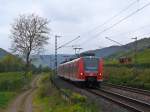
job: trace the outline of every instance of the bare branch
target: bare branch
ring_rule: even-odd
[[[34,14],[29,14],[31,15],[20,15],[14,22],[11,26],[12,26],[11,32],[12,46],[11,48],[13,52],[22,54],[23,55],[26,57],[26,63],[29,64],[30,60],[30,55],[34,53],[39,53],[40,50],[44,48],[44,45],[48,43],[49,35],[49,31],[50,31],[48,27],[48,20],[44,18],[38,16]]]

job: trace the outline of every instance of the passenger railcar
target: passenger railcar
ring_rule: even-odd
[[[81,85],[88,86],[99,86],[100,82],[103,81],[103,61],[102,59],[90,56],[88,57],[81,57],[68,62],[66,62],[62,64],[59,65],[58,70],[58,76],[59,76],[72,81],[77,83]]]

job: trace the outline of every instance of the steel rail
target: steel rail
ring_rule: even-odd
[[[150,91],[136,88],[124,86],[120,85],[116,85],[109,83],[103,83],[102,86],[106,86],[119,89],[128,91],[140,94],[148,96],[150,96]]]
[[[128,110],[130,110],[136,112],[150,112],[150,104],[146,102],[132,98],[127,96],[121,95],[122,94],[112,92],[101,88],[102,89],[96,88],[98,89],[94,89],[84,88],[84,89],[79,87],[75,84],[69,82],[70,84],[75,86],[81,89],[85,90],[85,92],[88,92],[96,96],[98,96],[107,100],[115,103],[123,107]]]
[[[128,97],[115,93],[101,89],[96,90],[92,89],[86,89],[87,91],[96,95],[104,98],[109,100],[122,106],[133,111],[138,112],[150,112],[150,104],[145,102],[140,101],[132,98]]]

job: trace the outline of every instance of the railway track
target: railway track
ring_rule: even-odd
[[[96,96],[96,97],[99,96],[101,98],[103,98],[109,101],[117,104],[127,109],[128,110],[130,110],[134,112],[150,112],[150,103],[147,103],[147,102],[132,98],[132,97],[122,95],[121,93],[116,93],[109,90],[109,91],[104,88],[98,89],[100,88],[94,89],[84,88],[86,89],[81,88],[78,86],[70,82],[68,83],[70,84],[77,87],[78,88],[79,88]],[[135,92],[140,91],[140,94],[142,94],[146,91],[144,90],[134,89],[137,90],[133,92]],[[131,87],[130,90],[127,91],[132,91],[134,90],[131,90]],[[149,95],[147,91],[146,95]],[[118,88],[120,87],[118,86],[117,86]],[[129,89],[128,86],[127,88]],[[82,94],[84,93],[83,91]]]
[[[136,93],[148,96],[150,97],[150,91],[146,90],[144,90],[136,88],[124,86],[120,85],[116,85],[109,83],[103,83],[102,86],[105,87],[117,88],[118,89],[128,91],[135,93]]]
[[[120,94],[109,91],[107,91],[103,89],[96,89],[98,90],[92,89],[86,89],[87,91],[91,93],[104,98],[120,105],[126,108],[127,109],[129,109],[136,112],[150,112],[150,104],[145,102],[143,102],[139,100],[135,99],[125,96],[124,96]]]

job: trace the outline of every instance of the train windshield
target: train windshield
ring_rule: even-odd
[[[98,60],[99,62],[98,58],[84,58],[84,65],[85,71],[98,71]]]

